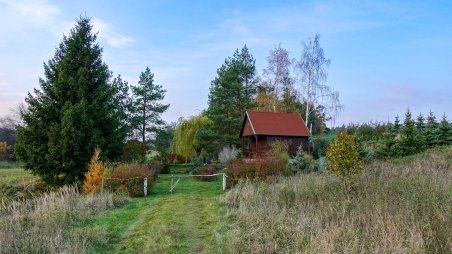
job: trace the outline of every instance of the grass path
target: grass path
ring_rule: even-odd
[[[226,241],[226,234],[225,207],[221,206],[220,197],[223,193],[221,189],[221,176],[215,182],[202,182],[191,178],[183,177],[172,194],[168,193],[170,181],[169,175],[160,175],[153,194],[146,198],[137,198],[125,206],[115,210],[97,219],[92,226],[101,232],[106,232],[108,239],[105,243],[99,244],[95,250],[96,253],[217,253],[225,253]]]

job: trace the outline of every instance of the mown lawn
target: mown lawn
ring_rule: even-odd
[[[0,186],[4,186],[9,185],[18,184],[26,182],[33,180],[38,179],[37,177],[32,175],[30,172],[20,168],[13,168],[11,169],[0,169]]]
[[[28,197],[32,194],[36,192],[36,185],[39,181],[38,177],[32,175],[30,172],[20,168],[4,168],[0,170],[0,203],[4,201],[8,201],[14,199]]]
[[[223,194],[221,176],[215,182],[202,182],[190,177],[182,177],[173,194],[169,194],[170,175],[160,175],[153,192],[148,198],[137,198],[123,207],[112,211],[98,218],[88,226],[100,232],[106,232],[108,238],[104,242],[97,244],[94,253],[225,253],[227,224],[225,220],[226,208],[220,203],[220,198]]]

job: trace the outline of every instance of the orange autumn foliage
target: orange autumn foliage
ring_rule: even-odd
[[[99,193],[101,190],[101,186],[102,180],[106,175],[106,167],[104,163],[99,159],[100,153],[100,149],[96,148],[90,162],[88,172],[85,173],[85,180],[82,188],[84,193],[88,194],[89,193]]]

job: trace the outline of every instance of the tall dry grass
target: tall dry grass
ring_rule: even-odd
[[[85,253],[89,252],[93,242],[104,241],[105,233],[95,231],[85,227],[82,227],[83,223],[88,221],[92,216],[114,207],[114,200],[111,194],[86,195],[81,194],[76,187],[70,187],[66,186],[55,192],[51,192],[31,199],[11,202],[6,204],[0,205],[0,253]]]
[[[452,249],[452,147],[447,147],[415,156],[389,162],[377,162],[368,166],[358,177],[351,192],[345,192],[340,182],[333,176],[326,174],[308,174],[282,178],[271,184],[242,183],[227,193],[225,199],[228,209],[228,213],[233,223],[229,234],[230,252],[235,253],[450,253]]]

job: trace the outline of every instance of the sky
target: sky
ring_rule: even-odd
[[[279,43],[290,52],[292,59],[301,58],[302,42],[318,33],[322,36],[320,42],[327,58],[331,59],[327,84],[339,92],[344,109],[330,126],[375,121],[393,121],[396,114],[402,117],[408,108],[416,115],[421,114],[426,115],[431,109],[439,118],[443,114],[452,119],[452,1],[444,1],[208,1],[110,1],[0,0],[0,116],[8,114],[12,108],[23,101],[27,93],[39,88],[38,79],[44,76],[43,64],[53,57],[55,49],[80,16],[91,17],[94,29],[98,34],[98,42],[103,48],[103,60],[115,76],[119,74],[132,85],[136,85],[140,74],[148,66],[154,74],[156,83],[162,85],[167,91],[164,102],[172,105],[162,116],[168,122],[198,114],[207,107],[210,82],[215,78],[217,70],[235,50],[246,45],[255,58],[258,75],[266,67],[268,53]]]

